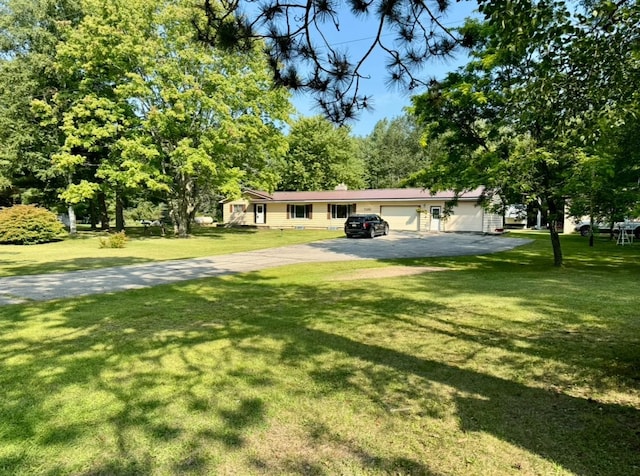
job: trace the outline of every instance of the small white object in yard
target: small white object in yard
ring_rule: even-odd
[[[213,224],[214,221],[212,217],[208,216],[203,216],[199,217],[195,217],[194,220],[196,224],[203,225],[208,225]]]
[[[157,220],[152,220],[142,219],[144,220],[140,220],[140,224],[146,227],[151,226],[160,226],[162,225],[161,221]]]

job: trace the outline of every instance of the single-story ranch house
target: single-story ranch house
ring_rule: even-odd
[[[294,192],[288,191],[269,193],[258,191],[247,191],[241,199],[223,202],[223,220],[226,225],[251,226],[274,228],[312,228],[341,229],[346,219],[350,214],[359,213],[377,214],[389,222],[390,230],[478,232],[490,233],[503,228],[503,217],[487,211],[477,204],[483,190],[481,188],[461,194],[451,216],[445,217],[443,213],[445,203],[454,197],[454,192],[440,192],[432,195],[428,190],[417,188],[385,189],[355,190],[338,189],[331,191],[305,192]]]

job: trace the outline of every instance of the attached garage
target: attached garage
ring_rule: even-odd
[[[397,230],[400,231],[419,231],[419,218],[417,210],[417,206],[382,206],[380,214],[388,223],[391,231]]]
[[[461,231],[466,232],[482,230],[483,226],[483,218],[485,213],[482,207],[476,206],[475,202],[459,202],[453,213],[446,219],[445,230],[450,231]]]

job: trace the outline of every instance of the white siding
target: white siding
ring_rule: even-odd
[[[242,199],[229,202],[223,204],[223,223],[234,225],[246,225],[253,224],[253,206],[245,199]],[[234,208],[239,210],[234,212]]]
[[[432,206],[440,206],[444,212],[444,202],[436,200],[425,202],[406,202],[401,205],[390,201],[382,202],[369,201],[365,202],[356,202],[356,213],[370,213],[379,214],[390,223],[390,230],[429,231],[431,222],[430,210]],[[265,202],[266,220],[264,226],[272,228],[342,228],[345,219],[331,219],[331,202],[313,202],[311,216],[303,218],[291,218],[287,212],[287,203],[281,203]],[[476,206],[475,202],[460,201],[449,217],[441,216],[440,231],[463,232],[494,232],[496,228],[502,228],[502,220],[500,216],[495,216],[484,211],[482,207]],[[254,204],[248,200],[243,199],[225,203],[223,209],[224,223],[235,225],[255,225]]]
[[[473,231],[477,232],[483,230],[483,216],[484,212],[483,208],[471,202],[458,202],[457,206],[453,208],[453,213],[444,220],[444,226],[440,227],[446,231],[451,231],[464,232]]]
[[[381,206],[380,216],[389,222],[389,226],[392,231],[394,230],[417,231],[419,228],[419,218],[416,206]]]

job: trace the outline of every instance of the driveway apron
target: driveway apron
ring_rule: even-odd
[[[401,232],[373,239],[349,239],[343,238],[290,246],[201,258],[168,261],[73,272],[0,278],[0,305],[16,304],[32,301],[46,301],[56,299],[122,291],[209,277],[214,277],[249,272],[286,265],[315,262],[324,262],[470,255],[485,254],[508,250],[531,241],[524,239],[515,239],[499,236],[467,234],[422,234]]]

